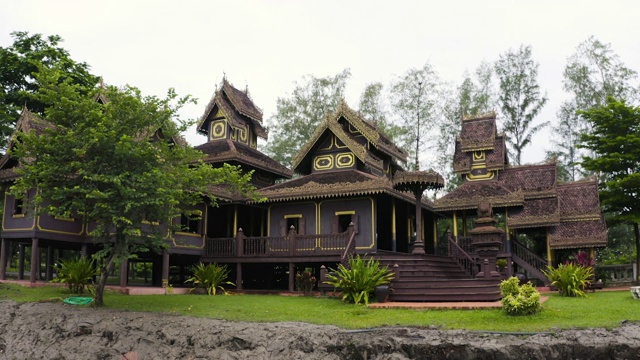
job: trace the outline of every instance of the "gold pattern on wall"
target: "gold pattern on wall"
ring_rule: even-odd
[[[314,169],[317,170],[325,170],[333,168],[333,156],[331,155],[323,155],[321,156],[317,156],[314,161]]]
[[[211,123],[211,129],[210,133],[211,135],[211,139],[217,139],[224,138],[226,135],[226,122],[223,120],[218,120],[220,121],[215,121]]]
[[[355,157],[353,153],[349,152],[347,153],[340,153],[336,155],[336,167],[339,168],[349,168],[354,166],[355,162]]]

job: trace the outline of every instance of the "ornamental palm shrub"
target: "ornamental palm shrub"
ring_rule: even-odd
[[[66,284],[71,294],[82,294],[85,288],[90,281],[92,281],[93,277],[99,275],[99,271],[94,265],[94,260],[85,257],[73,258],[75,259],[62,260],[56,265],[57,269],[57,277],[51,281],[54,282],[58,282]]]
[[[542,308],[540,302],[540,294],[534,286],[529,282],[522,285],[519,284],[520,280],[516,277],[510,277],[510,278],[501,282],[500,286],[502,297],[501,303],[502,301],[503,310],[509,315],[515,316],[528,315],[532,315],[538,313]]]
[[[369,302],[369,297],[375,290],[376,286],[389,284],[394,279],[394,274],[387,266],[381,267],[379,261],[371,257],[367,258],[358,256],[351,257],[348,262],[349,267],[339,264],[337,269],[331,269],[327,276],[328,280],[325,283],[333,286],[342,293],[342,300],[359,304],[363,302],[367,306]]]
[[[192,267],[193,276],[186,280],[185,283],[193,283],[194,287],[190,290],[192,291],[198,288],[202,288],[206,289],[208,295],[216,295],[218,290],[226,294],[226,291],[222,285],[235,285],[231,282],[226,280],[230,272],[226,265],[208,264],[201,263],[197,264]]]
[[[589,266],[584,266],[574,263],[567,263],[565,264],[560,264],[556,267],[548,266],[543,272],[551,282],[551,284],[557,288],[561,296],[570,297],[586,297],[584,290],[591,282],[591,281],[594,276],[593,267]]]

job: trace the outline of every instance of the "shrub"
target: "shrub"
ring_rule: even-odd
[[[500,286],[502,297],[502,302],[503,310],[509,315],[515,316],[528,315],[532,315],[538,313],[541,309],[540,298],[540,294],[530,282],[522,285],[519,284],[520,280],[516,277],[512,277],[501,282]]]
[[[379,261],[372,258],[362,258],[358,255],[349,259],[349,269],[340,263],[337,269],[331,269],[327,276],[329,280],[324,283],[333,285],[336,290],[340,290],[343,295],[341,300],[359,304],[363,302],[367,306],[369,302],[369,297],[375,290],[376,286],[388,284],[393,280],[394,274],[387,266],[381,267]]]
[[[561,296],[570,297],[586,297],[584,290],[590,283],[594,276],[593,268],[589,266],[587,267],[573,263],[567,263],[565,264],[560,264],[555,268],[549,265],[543,272],[551,282],[551,284],[558,289]]]
[[[295,285],[297,290],[302,291],[305,295],[312,290],[316,283],[316,278],[313,274],[313,268],[306,268],[303,272],[297,271],[295,278]]]
[[[94,265],[94,260],[84,257],[80,257],[74,259],[62,260],[56,265],[57,269],[57,277],[51,281],[54,282],[58,282],[66,284],[71,294],[82,294],[85,288],[90,281],[92,281],[93,277],[99,275],[99,272]]]
[[[205,288],[208,295],[216,295],[218,290],[219,290],[226,294],[226,292],[223,285],[235,285],[231,282],[226,280],[229,274],[229,271],[225,265],[209,264],[203,264],[202,262],[192,267],[193,276],[186,280],[185,283],[193,283],[194,287],[190,290],[192,291],[198,288]]]

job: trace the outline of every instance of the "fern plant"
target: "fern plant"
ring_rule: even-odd
[[[218,291],[226,294],[226,291],[222,285],[230,285],[234,286],[235,284],[226,280],[230,272],[226,265],[208,264],[201,263],[197,264],[192,267],[193,276],[187,279],[184,283],[193,283],[194,287],[190,290],[192,291],[198,288],[202,288],[206,289],[208,295],[216,295]]]
[[[590,266],[583,266],[579,264],[571,263],[564,264],[560,264],[556,267],[548,266],[543,272],[551,282],[551,284],[557,288],[561,296],[570,297],[585,297],[586,293],[584,291],[591,282],[594,276],[593,268]]]
[[[51,282],[58,282],[66,284],[71,294],[82,294],[85,288],[90,281],[92,281],[93,277],[99,275],[99,271],[94,265],[94,260],[84,257],[74,258],[76,259],[61,260],[57,265],[57,276]]]
[[[349,259],[349,269],[340,263],[337,269],[331,269],[327,276],[328,280],[325,283],[333,286],[342,293],[342,300],[359,304],[363,303],[368,306],[370,296],[375,290],[376,286],[389,284],[394,279],[394,274],[387,266],[381,267],[379,261],[373,258],[365,258],[358,255]]]

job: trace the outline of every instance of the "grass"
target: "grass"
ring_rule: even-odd
[[[459,310],[371,309],[344,303],[334,298],[235,294],[223,296],[189,295],[156,295],[130,296],[108,291],[104,298],[108,308],[165,313],[239,321],[258,322],[277,322],[290,321],[332,325],[348,329],[359,329],[398,325],[402,326],[435,327],[446,329],[462,329],[482,331],[537,332],[568,328],[584,328],[593,327],[614,328],[624,320],[640,321],[640,301],[634,300],[628,291],[589,293],[586,298],[567,298],[549,293],[549,300],[543,304],[543,311],[537,315],[522,317],[507,316],[501,309]],[[12,299],[18,302],[37,301],[68,296],[64,288],[49,286],[29,288],[11,284],[0,284],[0,300]]]

